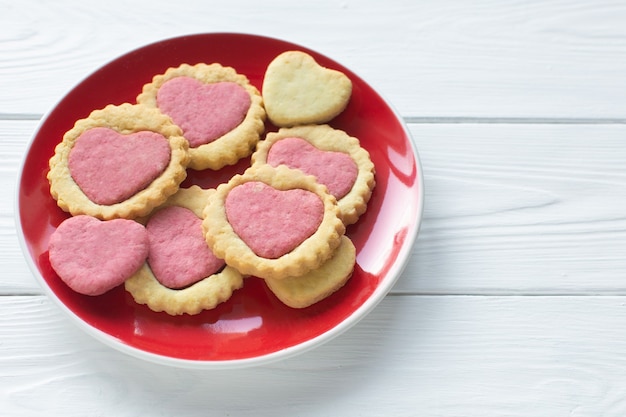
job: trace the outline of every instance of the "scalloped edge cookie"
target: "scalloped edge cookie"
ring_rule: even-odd
[[[189,162],[188,143],[179,127],[173,124],[170,118],[153,109],[140,105],[125,103],[121,105],[109,105],[102,109],[92,111],[87,118],[78,120],[72,129],[65,133],[62,140],[55,148],[55,154],[49,161],[50,170],[47,175],[50,185],[50,192],[60,208],[73,215],[85,214],[104,220],[119,218],[131,219],[146,215],[155,207],[163,203],[167,198],[178,190],[180,184],[187,176],[186,168]],[[124,201],[110,205],[101,205],[90,200],[73,179],[69,167],[69,155],[77,140],[83,132],[96,127],[107,127],[121,134],[129,134],[141,131],[151,131],[161,134],[168,140],[171,152],[170,161],[164,172],[145,188]]]
[[[213,309],[230,298],[235,290],[243,287],[243,277],[235,268],[226,267],[220,272],[204,279],[184,289],[176,290],[163,286],[154,276],[148,265],[144,264],[137,273],[125,281],[125,288],[138,304],[144,304],[154,312],[164,312],[172,316],[185,314],[194,315],[206,310]]]
[[[185,76],[194,78],[206,84],[227,81],[239,84],[250,94],[251,104],[243,121],[234,129],[212,142],[189,149],[191,160],[188,167],[197,170],[209,169],[217,170],[225,166],[234,164],[241,159],[250,155],[265,129],[265,121],[266,115],[262,97],[258,89],[251,84],[246,76],[238,73],[231,67],[225,67],[217,63],[209,64],[200,63],[195,65],[182,64],[178,67],[168,68],[163,74],[155,75],[150,83],[144,85],[142,91],[137,97],[137,102],[158,109],[156,98],[159,88],[167,81],[176,77]]]
[[[291,276],[298,276],[318,267],[332,255],[346,230],[340,218],[335,198],[326,191],[326,187],[316,182],[313,176],[304,175],[300,171],[281,166],[274,168],[268,165],[260,165],[248,169],[242,174],[236,175],[227,183],[221,184],[209,198],[204,213],[204,226],[207,241],[217,257],[224,259],[226,263],[246,275],[252,275],[262,278],[282,279]],[[324,203],[324,214],[321,224],[313,234],[290,252],[275,259],[264,258],[257,255],[248,246],[235,232],[227,219],[225,201],[230,191],[237,186],[252,181],[259,181],[279,190],[302,189],[315,193]]]
[[[226,265],[221,271],[203,279],[183,289],[171,289],[161,284],[154,275],[146,261],[137,273],[125,281],[125,288],[133,297],[137,303],[146,305],[155,312],[165,312],[170,315],[197,314],[204,310],[212,309],[221,303],[226,301],[231,297],[233,292],[243,286],[244,278],[240,272],[233,268]],[[170,197],[159,209],[171,206],[179,206],[189,209],[201,219],[204,207],[206,206],[207,198],[214,190],[206,190],[194,185],[188,188],[181,188],[179,192]],[[140,222],[145,224],[150,218],[149,217],[139,219]]]
[[[328,125],[308,125],[289,128],[282,128],[275,132],[268,133],[265,139],[257,144],[257,148],[251,158],[252,167],[267,163],[267,156],[272,145],[282,139],[293,137],[304,139],[320,150],[347,153],[356,163],[358,170],[355,182],[348,194],[338,200],[338,205],[342,220],[346,226],[357,222],[360,216],[365,212],[373,190],[375,186],[375,168],[367,151],[361,147],[360,142],[357,138],[350,136],[344,131],[332,128]]]
[[[356,248],[350,239],[344,235],[340,244],[331,258],[318,268],[298,277],[291,277],[280,280],[265,279],[267,286],[277,298],[287,306],[298,309],[308,307],[326,298],[343,287],[352,275],[356,260]]]

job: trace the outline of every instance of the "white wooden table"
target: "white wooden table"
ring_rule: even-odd
[[[5,196],[0,201],[0,414],[4,416],[384,416],[626,416],[626,3],[622,1],[362,1],[327,0],[318,2],[230,0],[226,2],[194,1],[0,0],[0,188]],[[80,331],[45,295],[32,276],[19,249],[13,216],[16,174],[30,137],[42,116],[76,83],[106,62],[133,49],[169,37],[202,32],[245,32],[281,38],[315,49],[357,72],[393,103],[408,123],[421,157],[425,177],[426,201],[422,229],[408,266],[392,293],[357,326],[320,348],[286,361],[252,369],[199,371],[166,367],[140,361],[112,349]]]

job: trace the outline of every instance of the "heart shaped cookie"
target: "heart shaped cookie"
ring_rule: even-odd
[[[351,190],[356,179],[358,170],[356,165],[348,153],[321,150],[312,145],[304,139],[295,137],[289,137],[276,142],[270,149],[267,158],[267,163],[273,166],[277,166],[283,164],[300,170],[307,174],[314,175],[320,183],[326,185],[330,193],[339,200]]]
[[[274,168],[266,163],[248,169],[241,175],[236,175],[227,183],[221,184],[209,197],[204,212],[203,225],[207,242],[217,257],[224,259],[227,264],[245,275],[252,275],[262,278],[281,279],[292,276],[298,276],[318,267],[331,256],[345,231],[345,227],[340,218],[336,199],[328,193],[326,187],[318,183],[314,177],[282,165]]]
[[[197,170],[211,169],[217,170],[225,166],[234,164],[242,158],[249,156],[265,129],[265,121],[266,115],[261,95],[257,88],[253,86],[245,75],[237,73],[234,68],[223,66],[217,63],[208,64],[200,63],[193,65],[184,63],[177,67],[170,67],[164,73],[155,75],[150,83],[145,84],[137,98],[137,103],[156,109],[165,114],[169,115],[182,130],[190,145],[189,153],[191,160],[188,167]]]
[[[160,110],[171,117],[176,124],[182,128],[184,135],[192,148],[211,142],[237,127],[244,119],[251,103],[250,95],[242,86],[233,82],[223,82],[204,84],[192,77],[180,76],[167,81],[159,89],[157,95],[157,104]]]
[[[60,208],[73,215],[88,215],[104,220],[119,218],[134,219],[148,214],[178,190],[180,184],[186,177],[190,157],[188,152],[189,146],[180,129],[170,118],[153,108],[125,103],[121,105],[109,105],[102,109],[92,111],[87,118],[76,121],[75,126],[64,134],[62,142],[56,146],[55,153],[49,161],[50,171],[46,174],[50,184],[50,192]]]
[[[301,189],[279,190],[261,182],[251,181],[233,188],[228,195],[225,202],[226,216],[236,234],[260,257],[271,259],[276,259],[292,250],[315,232],[322,220],[324,213],[324,206],[322,201],[315,193]]]
[[[147,218],[140,219],[141,223],[146,222],[149,235],[153,235],[159,242],[157,246],[150,236],[150,253],[144,266],[124,283],[125,288],[137,303],[146,305],[153,311],[176,315],[186,314],[193,315],[212,309],[229,299],[235,290],[243,286],[244,277],[236,270],[215,257],[210,251],[205,240],[200,221],[208,196],[216,190],[194,186],[182,188],[168,199],[159,210]],[[194,281],[192,275],[201,278]],[[155,274],[161,275],[158,280]]]
[[[69,155],[69,170],[74,180],[89,199],[97,204],[110,205],[122,202],[143,189],[164,171],[170,160],[170,147],[166,138],[159,134],[151,131],[144,131],[123,135],[109,128],[101,127],[86,130],[77,140]]]
[[[64,220],[51,236],[49,246],[49,258],[52,266],[59,276],[70,288],[79,293],[92,296],[100,295],[123,283],[126,279],[132,276],[144,263],[148,254],[149,245],[147,232],[142,225],[132,220],[118,219],[107,221],[101,221],[90,216],[80,215]]]
[[[287,51],[277,56],[267,67],[263,82],[262,93],[268,118],[277,126],[290,126],[306,124],[319,124],[327,122],[335,117],[345,109],[350,99],[352,91],[352,84],[349,78],[342,72],[323,67],[317,63],[313,57],[306,53],[299,51]]]
[[[202,221],[189,209],[177,206],[171,206],[160,210],[151,216],[146,226],[150,244],[148,263],[157,280],[168,288],[178,289],[186,287],[204,278],[211,276],[224,266],[224,261],[215,257],[208,247],[202,229]]]

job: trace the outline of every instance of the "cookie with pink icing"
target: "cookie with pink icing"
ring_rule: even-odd
[[[346,225],[355,223],[365,211],[375,185],[375,169],[368,152],[361,147],[358,139],[350,136],[345,132],[326,125],[308,125],[289,128],[282,128],[277,132],[268,133],[265,140],[259,143],[251,158],[253,166],[264,164],[274,166],[285,165],[316,177],[317,181],[326,186],[331,194],[337,199],[341,217]]]
[[[152,81],[144,86],[137,98],[137,102],[157,109],[168,116],[182,129],[184,137],[189,141],[191,158],[190,167],[197,170],[208,169],[216,170],[235,163],[241,158],[249,156],[264,130],[265,112],[262,98],[259,92],[244,75],[238,73],[232,68],[215,63],[210,65],[201,63],[194,65],[183,64],[178,67],[170,68],[162,74],[154,76]]]
[[[170,206],[157,211],[150,219],[146,226],[150,243],[150,252],[147,260],[155,276],[164,286],[175,289],[181,289],[217,272],[224,266],[224,262],[216,257],[207,246],[202,230],[201,219],[189,209],[179,206]]]
[[[170,119],[154,109],[128,103],[118,106],[110,105],[102,109],[93,111],[88,117],[77,121],[72,129],[65,133],[49,163],[50,167],[47,177],[50,183],[50,192],[60,208],[74,215],[88,215],[103,219],[126,218],[130,219],[146,215],[178,190],[179,185],[186,177],[186,169],[189,162],[188,144],[179,127],[173,124]]]
[[[217,256],[245,275],[252,275],[263,278],[281,279],[291,276],[298,276],[317,268],[331,256],[345,232],[345,227],[340,218],[336,200],[327,190],[312,177],[284,166],[275,167],[265,164],[250,168],[242,175],[236,175],[228,182],[217,187],[215,193],[211,194],[204,212],[203,224],[207,242]]]
[[[197,314],[204,310],[211,309],[230,298],[233,291],[243,286],[243,276],[236,270],[226,265],[224,261],[216,257],[208,246],[204,236],[201,216],[211,190],[204,190],[197,186],[182,188],[163,205],[147,218],[140,219],[146,226],[149,244],[149,252],[145,263],[140,270],[125,282],[125,288],[139,304],[145,304],[154,311],[163,311],[171,315],[190,314]]]
[[[81,294],[93,296],[100,295],[122,284],[144,264],[149,251],[148,235],[143,225],[131,220],[121,219],[102,221],[90,216],[80,215],[64,220],[51,235],[49,246],[49,257],[52,268],[69,287]]]

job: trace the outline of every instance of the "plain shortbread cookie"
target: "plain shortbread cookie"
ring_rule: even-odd
[[[320,66],[311,55],[300,51],[287,51],[277,56],[268,66],[265,73],[262,90],[267,115],[271,122],[280,127],[308,124],[317,124],[326,123],[338,115],[347,107],[352,91],[352,82],[345,74],[339,71]]]
[[[333,256],[318,268],[298,277],[287,278],[280,280],[266,279],[265,282],[272,292],[285,304],[293,308],[306,308],[326,298],[344,286],[351,276],[354,269],[356,258],[356,250],[354,244],[347,236],[343,236],[340,246],[336,250]]]

